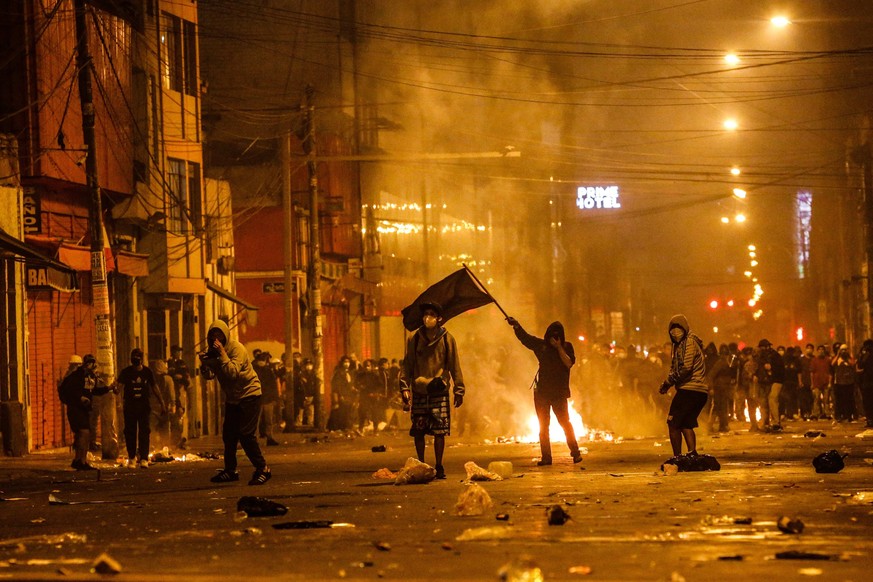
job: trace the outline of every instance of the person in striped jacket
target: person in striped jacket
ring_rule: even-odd
[[[684,315],[678,314],[671,319],[668,330],[672,345],[672,352],[670,372],[660,389],[660,394],[666,394],[671,387],[675,387],[675,393],[668,413],[667,420],[670,440],[674,456],[680,455],[682,450],[682,441],[684,437],[689,455],[696,455],[696,436],[694,430],[698,425],[698,416],[705,406],[708,398],[708,387],[704,359],[702,340],[691,331],[687,319]]]

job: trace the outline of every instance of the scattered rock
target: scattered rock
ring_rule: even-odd
[[[826,437],[826,434],[824,432],[816,430],[810,430],[805,433],[803,437],[810,438]]]
[[[376,445],[378,446],[374,446],[371,448],[371,452],[377,453],[378,452],[386,452],[387,449],[385,445]]]
[[[106,553],[101,553],[95,560],[92,565],[91,571],[100,574],[119,574],[122,570],[121,564]]]
[[[569,514],[565,512],[563,508],[559,505],[554,505],[547,510],[548,525],[553,526],[561,526],[571,519]]]
[[[386,552],[391,551],[392,548],[390,544],[386,542],[374,542],[374,547],[381,551],[382,551]]]
[[[777,526],[780,531],[787,534],[799,534],[803,532],[805,525],[800,519],[792,519],[786,516],[780,516],[777,522]]]

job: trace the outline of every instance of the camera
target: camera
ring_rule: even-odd
[[[220,353],[217,349],[213,347],[209,347],[205,352],[198,354],[200,360],[203,361],[211,359],[216,359],[220,357]]]

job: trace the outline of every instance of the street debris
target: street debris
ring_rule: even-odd
[[[679,471],[679,467],[674,464],[669,464],[665,463],[662,467],[662,470],[665,476],[673,476],[677,475]]]
[[[873,504],[873,491],[859,491],[847,499],[847,503],[853,505],[869,505]]]
[[[259,536],[263,533],[261,529],[256,527],[250,527],[243,530],[235,530],[230,532],[231,537],[241,537],[245,535]]]
[[[289,529],[314,529],[329,528],[333,529],[344,528],[351,528],[355,527],[354,524],[341,522],[337,523],[329,520],[304,520],[302,521],[297,521],[277,523],[272,525],[273,528],[282,530]]]
[[[244,496],[239,499],[237,505],[237,511],[243,512],[249,517],[267,517],[282,516],[286,514],[288,510],[286,506],[279,503],[262,497]]]
[[[111,501],[101,500],[79,501],[64,501],[59,498],[53,494],[49,494],[49,505],[73,505],[96,504],[103,504],[124,503],[128,502],[120,500]]]
[[[464,466],[467,476],[467,481],[498,481],[503,479],[500,475],[485,469],[479,466],[473,461],[469,461],[464,464]]]
[[[371,452],[377,453],[378,452],[386,452],[387,449],[385,445],[379,445],[371,447]]]
[[[171,455],[167,454],[163,452],[157,452],[150,456],[150,461],[153,463],[166,463],[176,461],[176,458]]]
[[[805,527],[803,522],[799,519],[793,519],[787,516],[780,516],[777,521],[777,526],[780,531],[787,534],[798,534],[802,533]]]
[[[28,500],[29,498],[18,497],[15,497],[11,498],[0,498],[0,502],[8,502],[15,501]]]
[[[717,516],[707,515],[702,521],[703,525],[712,526],[737,525],[749,525],[753,522],[751,517],[734,517],[726,515],[722,516]]]
[[[70,532],[66,533],[51,535],[39,535],[8,539],[0,541],[0,549],[16,549],[22,546],[33,544],[62,545],[68,543],[87,543],[87,535]]]
[[[545,579],[542,570],[530,556],[524,555],[511,562],[504,565],[499,569],[498,574],[499,579],[504,582],[541,582]]]
[[[559,505],[554,505],[547,510],[547,514],[548,524],[551,526],[561,526],[571,519],[570,515],[564,511],[564,509]]]
[[[845,467],[844,459],[849,455],[840,453],[834,449],[820,454],[813,459],[812,463],[817,473],[837,473]]]
[[[581,565],[579,566],[573,566],[568,569],[568,573],[576,575],[590,575],[593,571],[591,567],[586,565]]]
[[[455,538],[456,541],[482,541],[507,539],[513,536],[513,528],[509,526],[487,526],[485,527],[470,528],[463,531],[460,535]]]
[[[737,554],[739,555],[728,555],[718,556],[717,560],[722,561],[743,561],[745,556]]]
[[[826,437],[826,434],[824,432],[816,430],[809,430],[811,431],[807,431],[804,435],[805,438],[813,438]]]
[[[392,472],[389,468],[381,468],[373,473],[371,476],[374,479],[386,479],[395,480],[397,477],[397,473]]]
[[[819,568],[802,568],[798,570],[798,574],[808,576],[815,576],[822,575],[824,571]]]
[[[119,574],[122,570],[121,564],[106,553],[101,553],[95,560],[92,565],[91,571],[100,574]]]
[[[817,560],[821,561],[832,560],[838,560],[837,556],[821,553],[792,550],[790,551],[779,552],[775,554],[775,559],[786,560]]]
[[[505,479],[511,477],[513,473],[513,464],[509,461],[493,461],[488,464],[487,470]]]
[[[864,431],[855,435],[856,438],[865,439],[873,439],[873,428]]]
[[[399,471],[395,480],[395,485],[418,484],[427,483],[434,480],[436,475],[436,469],[410,456],[407,460],[403,468]]]
[[[496,521],[497,520],[502,521],[509,521],[510,517],[509,514],[504,513],[500,513],[495,516]]]
[[[665,467],[669,465],[675,465],[679,472],[710,471],[720,471],[720,465],[716,458],[709,454],[686,453],[669,458],[661,466],[661,470],[666,473]]]
[[[374,542],[373,544],[375,548],[381,551],[386,552],[391,551],[392,548],[390,544],[386,542]]]
[[[469,483],[459,496],[455,507],[456,515],[461,516],[477,516],[483,514],[493,506],[490,496],[481,486],[475,483]]]

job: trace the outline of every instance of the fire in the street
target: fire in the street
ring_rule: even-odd
[[[750,417],[748,408],[748,404],[747,403],[744,409],[744,417],[746,422],[750,422]],[[755,411],[756,415],[756,419],[759,423],[761,421],[762,417],[760,408],[756,407]]]
[[[590,429],[585,425],[580,414],[574,409],[572,399],[568,403],[570,421],[578,440],[601,440],[610,442],[614,440],[613,434],[607,432]],[[519,442],[523,442],[530,443],[539,442],[539,424],[537,416],[534,412],[528,419],[527,424],[527,432],[516,439]],[[564,432],[552,411],[549,429],[549,439],[553,442],[566,442]]]

